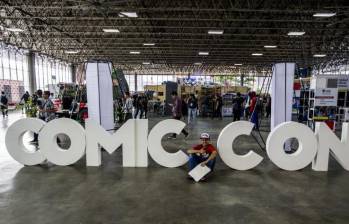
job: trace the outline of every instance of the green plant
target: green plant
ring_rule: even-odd
[[[34,102],[33,101],[32,97],[30,97],[28,101],[25,106],[26,106],[26,116],[29,117],[36,117],[37,115],[38,110],[37,107],[36,103]]]

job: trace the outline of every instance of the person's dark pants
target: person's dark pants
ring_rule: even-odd
[[[1,106],[2,115],[5,116],[6,115],[7,117],[8,113],[8,109],[7,106]]]
[[[136,109],[134,116],[134,119],[136,119],[140,110],[141,109],[137,108]]]
[[[145,116],[144,118],[146,118],[146,114],[146,110],[145,110],[141,108],[140,111],[140,119],[142,119],[143,117],[144,114]]]
[[[266,118],[270,118],[269,117],[271,113],[271,108],[266,108]]]
[[[222,107],[217,108],[214,112],[213,118],[214,117],[216,117],[222,119]]]
[[[239,121],[241,117],[241,110],[234,110],[233,113],[233,121]]]
[[[181,133],[186,136],[190,135],[189,134],[185,129],[182,129]],[[179,120],[182,118],[180,117],[173,117],[173,119]],[[177,135],[174,133],[173,132],[172,137],[176,138]]]
[[[193,169],[198,165],[203,162],[207,160],[207,158],[202,157],[204,156],[199,156],[195,154],[191,154],[189,158],[189,169],[191,170]],[[214,165],[215,166],[216,159],[214,157],[214,159],[209,161],[206,165],[207,166],[211,169],[211,173],[214,169]]]
[[[125,115],[124,122],[127,122],[127,120],[132,119],[132,113],[126,113]]]
[[[32,142],[38,142],[38,133],[34,133],[34,140],[33,138]],[[41,117],[38,118],[44,121],[45,121],[45,118],[41,118],[43,117],[39,118]]]

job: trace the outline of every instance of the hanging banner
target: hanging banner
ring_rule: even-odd
[[[319,88],[315,90],[315,105],[318,106],[337,106],[338,89],[336,88]]]

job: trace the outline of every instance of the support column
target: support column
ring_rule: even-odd
[[[33,94],[37,89],[36,81],[35,70],[35,56],[34,52],[30,51],[29,50],[28,57],[28,68],[29,86],[29,90],[30,94]]]
[[[134,82],[135,80],[135,92],[139,91],[138,90],[137,82],[138,84],[137,77],[137,73],[135,73]]]
[[[76,74],[77,66],[74,64],[72,64],[71,67],[72,81],[72,83],[76,83],[77,82],[76,77],[77,79]]]

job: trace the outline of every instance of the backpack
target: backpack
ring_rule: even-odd
[[[1,96],[1,102],[3,105],[7,105],[8,101],[7,97],[5,96]]]

